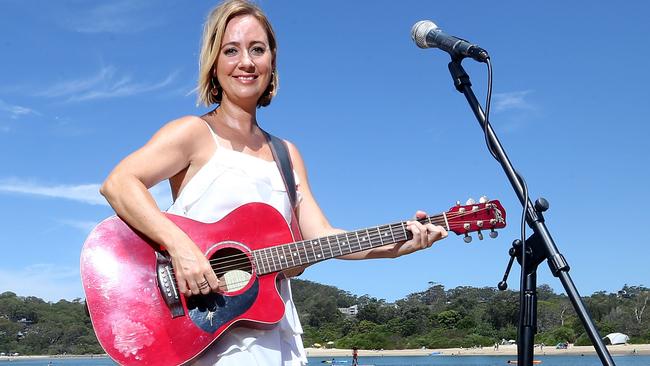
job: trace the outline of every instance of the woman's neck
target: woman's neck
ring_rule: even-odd
[[[257,128],[256,113],[256,107],[248,108],[240,106],[224,99],[216,111],[215,112],[218,120],[229,128],[243,135],[250,135],[255,133]]]

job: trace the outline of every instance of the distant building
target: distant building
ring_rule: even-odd
[[[352,306],[345,308],[338,308],[339,311],[343,314],[347,316],[353,317],[357,315],[358,313],[358,305],[352,305]]]

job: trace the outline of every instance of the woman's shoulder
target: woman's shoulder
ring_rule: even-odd
[[[161,129],[180,132],[181,133],[185,133],[192,132],[198,129],[202,129],[205,130],[206,122],[205,120],[198,116],[192,115],[186,115],[170,121],[165,124]]]
[[[156,134],[160,137],[174,138],[175,139],[184,140],[188,139],[193,140],[200,136],[205,134],[207,130],[206,123],[201,117],[192,115],[187,115],[167,122],[161,127]]]

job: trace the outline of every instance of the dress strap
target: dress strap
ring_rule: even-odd
[[[217,135],[210,125],[205,119],[201,118],[210,132],[212,136],[217,148],[221,148],[221,143],[220,145],[219,139]]]

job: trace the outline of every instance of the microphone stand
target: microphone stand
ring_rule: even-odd
[[[513,247],[510,251],[511,258],[507,272],[516,256],[521,266],[522,284],[520,291],[520,307],[517,348],[518,352],[518,365],[532,366],[534,353],[534,337],[537,329],[537,295],[536,270],[538,265],[546,259],[553,275],[559,278],[595,349],[603,365],[615,365],[596,328],[568,272],[570,268],[564,257],[559,252],[545,224],[542,212],[548,210],[548,203],[541,197],[534,206],[524,193],[524,185],[509,160],[501,144],[491,126],[486,119],[483,111],[471,88],[470,78],[461,65],[462,57],[453,57],[448,66],[455,86],[458,91],[464,94],[480,125],[487,137],[489,145],[494,152],[521,203],[525,208],[526,222],[534,233],[522,243],[519,239],[513,243]],[[505,289],[505,282],[501,282],[498,287]]]

